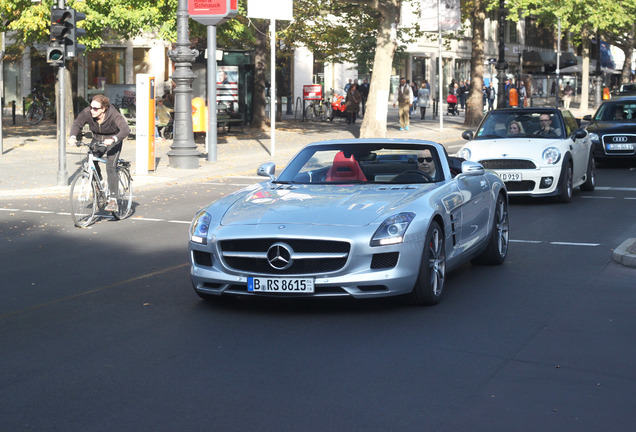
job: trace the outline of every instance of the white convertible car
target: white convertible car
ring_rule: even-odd
[[[554,196],[561,202],[571,202],[574,187],[579,187],[587,192],[595,189],[595,166],[590,137],[584,129],[580,129],[577,121],[569,111],[550,108],[511,108],[491,111],[485,116],[474,135],[469,131],[464,132],[462,136],[469,141],[456,155],[461,158],[482,164],[485,168],[495,171],[505,183],[510,195],[546,196]]]
[[[444,147],[437,143],[415,140],[359,139],[320,142],[309,145],[300,151],[276,178],[274,163],[262,164],[257,173],[270,177],[266,181],[241,190],[210,204],[197,213],[191,225],[189,242],[192,283],[197,294],[206,300],[224,295],[264,296],[343,297],[364,298],[405,295],[415,304],[432,305],[440,301],[447,271],[470,260],[477,263],[500,264],[504,262],[508,249],[508,198],[505,186],[499,177],[476,163],[448,157]]]

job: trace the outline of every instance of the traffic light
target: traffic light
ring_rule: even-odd
[[[53,6],[51,10],[50,44],[47,50],[47,62],[56,65],[64,65],[66,57],[66,45],[70,42],[69,39],[72,24],[71,19],[72,15],[68,9],[61,9]]]
[[[86,15],[71,8],[66,9],[71,13],[70,23],[71,23],[70,29],[69,40],[70,43],[66,46],[66,57],[70,58],[74,58],[80,53],[86,49],[85,45],[79,44],[77,40],[78,38],[86,35],[86,30],[81,28],[77,27],[77,22],[85,19]]]

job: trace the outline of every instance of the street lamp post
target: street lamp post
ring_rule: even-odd
[[[177,17],[177,36],[176,49],[169,51],[168,55],[175,64],[175,71],[171,77],[176,84],[174,91],[175,95],[174,116],[174,140],[168,153],[169,161],[169,166],[176,168],[194,169],[199,167],[199,154],[194,141],[191,102],[192,104],[192,89],[191,85],[196,76],[192,71],[191,66],[199,52],[190,48],[188,21],[189,17],[187,0],[178,0]]]
[[[506,75],[505,72],[508,67],[507,63],[505,60],[505,29],[504,27],[506,10],[505,9],[505,0],[499,0],[499,56],[497,65],[496,65],[498,81],[498,90],[497,107],[500,108],[506,107],[505,82]]]

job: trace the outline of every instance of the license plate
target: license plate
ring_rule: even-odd
[[[608,144],[607,147],[608,150],[634,150],[634,144]]]
[[[314,293],[314,280],[310,278],[275,278],[253,277],[248,277],[248,292],[267,292],[290,293]]]
[[[507,182],[513,182],[522,181],[522,174],[518,172],[499,172],[498,174],[502,180],[502,181]]]

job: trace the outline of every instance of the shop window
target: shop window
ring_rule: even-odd
[[[88,89],[96,90],[103,89],[105,84],[125,84],[125,49],[106,48],[104,49],[87,53],[87,60],[88,78],[87,85]]]
[[[133,70],[134,75],[139,74],[146,74],[150,73],[151,69],[149,57],[149,48],[133,48]]]

